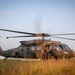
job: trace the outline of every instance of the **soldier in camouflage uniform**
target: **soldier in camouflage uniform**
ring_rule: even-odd
[[[42,52],[42,58],[44,59],[48,59],[48,53],[50,49],[50,46],[48,44],[46,47]]]

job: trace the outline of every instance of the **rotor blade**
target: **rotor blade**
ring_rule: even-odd
[[[62,34],[49,34],[51,35],[55,35],[53,36],[60,35],[75,35],[75,33],[66,33]]]
[[[29,34],[35,36],[35,33],[24,32],[12,30],[2,29],[0,29],[2,31],[12,32],[17,33],[25,34]]]
[[[35,28],[37,33],[43,32],[42,31],[42,15],[41,14],[37,14],[37,16],[35,20]]]
[[[6,37],[6,39],[10,38],[14,38],[25,37],[36,37],[34,36],[9,36],[11,37]]]
[[[69,40],[75,41],[75,39],[67,38],[61,37],[51,36],[49,37],[57,38]]]

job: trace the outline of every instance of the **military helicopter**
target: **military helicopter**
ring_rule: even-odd
[[[75,39],[61,37],[57,37],[57,35],[75,35],[75,33],[71,33],[61,34],[53,34],[39,33],[40,34],[25,32],[12,30],[4,29],[0,29],[0,31],[15,32],[13,33],[27,34],[26,36],[14,36],[6,37],[7,39],[11,38],[26,37],[42,37],[42,39],[35,39],[37,40],[33,39],[35,40],[24,41],[20,41],[21,45],[19,47],[11,49],[4,51],[3,51],[0,46],[0,54],[1,56],[5,56],[6,58],[6,59],[10,57],[19,58],[34,58],[38,59],[39,58],[43,59],[48,58],[46,59],[55,58],[55,59],[62,58],[71,58],[75,57],[75,53],[73,49],[72,51],[67,45],[60,42],[49,40],[51,39],[47,40],[46,37],[51,37],[58,38],[62,39],[71,40],[75,41]],[[46,48],[47,49],[48,46],[48,49],[46,53],[45,52]]]

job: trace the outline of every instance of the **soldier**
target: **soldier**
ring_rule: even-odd
[[[46,47],[44,51],[42,52],[42,56],[44,59],[48,59],[48,53],[50,49],[50,46],[48,45],[46,45]]]

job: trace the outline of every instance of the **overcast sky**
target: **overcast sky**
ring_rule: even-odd
[[[41,32],[45,32],[50,34],[61,33],[75,33],[75,0],[0,0],[0,28],[15,30],[30,32],[36,32],[34,33]],[[22,38],[8,39],[4,38],[8,36],[19,35],[19,36],[23,34],[19,34],[7,32],[0,31],[0,37],[1,35],[0,41],[0,45],[4,50],[14,48],[19,46],[20,45],[19,41],[26,40],[31,40],[34,38]],[[65,40],[58,39],[52,38],[52,40],[61,41],[63,43],[67,44],[70,48],[75,50],[75,41]],[[63,36],[61,37],[66,37],[75,39],[75,36]]]

